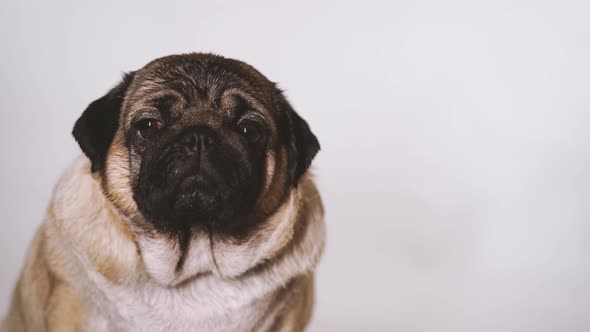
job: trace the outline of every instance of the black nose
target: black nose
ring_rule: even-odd
[[[185,133],[181,140],[181,143],[189,154],[197,153],[202,154],[206,152],[212,148],[216,143],[216,137],[210,128],[204,128],[198,127],[200,128],[195,128]]]

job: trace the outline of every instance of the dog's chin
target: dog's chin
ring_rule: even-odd
[[[235,202],[221,189],[210,186],[202,185],[196,185],[200,179],[189,179],[178,187],[177,191],[172,195],[164,197],[160,200],[152,200],[140,210],[144,216],[155,228],[158,231],[166,233],[174,233],[187,231],[193,229],[207,229],[217,232],[229,232],[233,229],[236,218]]]
[[[219,219],[224,219],[223,210],[222,198],[214,192],[197,188],[179,191],[176,197],[170,218],[182,221],[188,225],[195,224],[212,222]]]

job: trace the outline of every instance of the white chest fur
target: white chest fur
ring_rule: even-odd
[[[83,286],[92,297],[93,308],[88,313],[88,331],[251,331],[265,320],[273,319],[267,315],[273,310],[268,306],[275,305],[275,293],[279,291],[295,276],[311,270],[321,255],[321,242],[315,242],[311,234],[323,234],[323,225],[318,222],[318,229],[308,228],[305,237],[279,259],[254,271],[232,278],[223,277],[215,268],[207,272],[207,262],[212,262],[212,258],[207,258],[205,253],[212,254],[209,250],[195,251],[191,248],[187,262],[192,274],[198,266],[201,274],[188,279],[180,278],[180,285],[168,286],[155,281],[152,273],[159,273],[159,277],[166,275],[163,271],[172,271],[167,265],[176,265],[177,258],[171,254],[167,264],[165,254],[173,251],[158,247],[151,243],[151,248],[145,247],[144,262],[136,268],[151,271],[152,277],[141,273],[134,274],[119,285],[114,285],[101,274],[93,270],[91,265],[85,267],[88,275],[87,283]],[[201,246],[198,239],[190,244],[196,248]],[[202,262],[196,265],[193,260],[201,258]],[[202,248],[211,247],[204,244]]]
[[[267,311],[273,297],[272,292],[261,297],[249,297],[253,295],[245,288],[233,290],[233,295],[227,293],[229,289],[219,288],[214,283],[202,288],[208,288],[204,295],[201,288],[190,285],[179,288],[167,288],[151,283],[140,285],[111,286],[106,284],[101,275],[92,276],[97,287],[102,288],[94,294],[94,308],[88,312],[87,331],[246,331],[253,330]]]

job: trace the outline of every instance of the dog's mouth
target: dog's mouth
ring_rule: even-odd
[[[203,212],[211,209],[215,210],[219,204],[219,191],[216,187],[211,179],[205,176],[198,174],[188,176],[180,181],[175,190],[176,194],[174,205],[174,209],[180,212]]]
[[[193,174],[195,175],[190,175],[185,178],[181,180],[177,187],[177,192],[182,193],[189,192],[198,190],[199,191],[214,191],[211,179],[203,175],[199,174]]]

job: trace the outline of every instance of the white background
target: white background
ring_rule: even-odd
[[[545,331],[590,332],[590,67],[590,4],[586,1],[435,1],[291,1],[202,1],[182,2],[72,1],[14,1],[0,3],[0,152],[0,222],[0,311],[5,309],[29,240],[43,215],[52,187],[64,167],[80,152],[70,134],[74,122],[88,104],[116,83],[123,71],[137,69],[156,57],[179,52],[210,51],[249,62],[283,87],[297,110],[308,120],[323,145],[314,167],[327,209],[328,247],[318,273],[318,299],[311,331]]]

